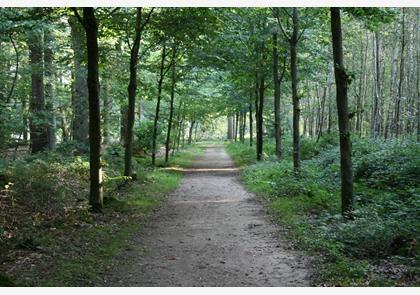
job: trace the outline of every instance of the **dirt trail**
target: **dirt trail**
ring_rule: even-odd
[[[103,285],[114,286],[309,286],[308,276],[305,259],[297,253],[289,250],[281,240],[275,225],[267,218],[261,205],[255,200],[253,195],[245,191],[238,179],[238,172],[223,147],[208,147],[203,156],[198,158],[191,169],[186,169],[181,185],[170,195],[168,200],[152,219],[134,239],[132,249],[124,252],[121,259],[114,269],[104,279]]]

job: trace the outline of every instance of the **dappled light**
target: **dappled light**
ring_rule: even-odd
[[[0,286],[177,286],[188,287],[349,286],[420,286],[420,233],[419,212],[420,178],[419,7],[99,7],[0,7]]]

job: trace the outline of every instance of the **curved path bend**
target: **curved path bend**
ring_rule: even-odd
[[[239,182],[237,169],[223,147],[208,147],[190,169],[184,169],[184,176],[178,188],[168,196],[168,200],[134,238],[131,248],[124,252],[114,269],[103,280],[103,284],[110,286],[309,286],[307,263],[304,257],[288,248],[282,240],[278,230],[266,215],[261,204],[255,200],[255,196],[247,192]]]

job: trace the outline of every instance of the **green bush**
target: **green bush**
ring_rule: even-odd
[[[135,150],[142,150],[147,153],[148,152],[152,152],[153,130],[154,126],[154,122],[151,120],[145,120],[141,122],[140,127],[136,128],[134,132],[135,136],[134,147]],[[164,135],[162,123],[158,123],[157,127],[157,131],[156,142],[158,147],[160,143],[164,142]]]

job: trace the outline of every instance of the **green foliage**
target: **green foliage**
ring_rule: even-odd
[[[290,158],[280,161],[266,161],[247,166],[242,173],[242,178],[248,188],[270,201],[269,209],[286,229],[289,237],[296,246],[311,253],[318,253],[319,270],[315,278],[315,284],[328,285],[351,286],[386,284],[414,284],[418,270],[420,227],[418,223],[419,189],[417,181],[419,172],[418,143],[410,142],[400,144],[363,139],[355,140],[353,147],[353,159],[355,170],[355,182],[356,206],[353,220],[343,221],[340,212],[339,150],[333,137],[328,137],[316,144],[313,140],[304,139],[302,152],[310,159],[303,161],[300,174],[295,175]],[[403,257],[397,266],[406,270],[398,276],[390,276],[376,265],[378,259],[390,260],[396,257]],[[233,159],[241,160],[247,147],[237,147],[241,144],[230,143],[227,148]]]
[[[152,152],[152,146],[153,134],[154,122],[151,120],[145,120],[141,122],[140,126],[135,129],[134,132],[136,139],[134,143],[135,150],[141,150],[145,152]],[[164,141],[163,124],[159,123],[157,127],[156,138],[157,146]]]

